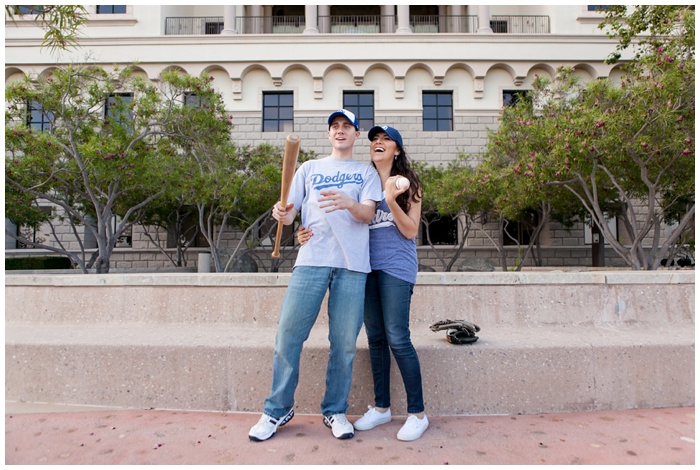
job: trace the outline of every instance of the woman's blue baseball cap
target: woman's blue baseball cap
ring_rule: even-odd
[[[368,134],[368,138],[371,142],[378,132],[384,132],[402,148],[403,148],[403,144],[402,137],[399,131],[393,127],[387,126],[375,126],[369,130]]]
[[[329,129],[332,122],[335,117],[342,116],[349,120],[353,124],[355,128],[359,131],[359,122],[355,114],[345,109],[341,109],[334,112],[329,116],[328,121]]]

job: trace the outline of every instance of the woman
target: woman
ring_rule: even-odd
[[[422,185],[404,150],[401,134],[394,128],[387,126],[376,126],[369,130],[370,150],[373,165],[379,173],[384,191],[381,203],[377,206],[374,218],[370,225],[370,261],[372,270],[367,279],[365,298],[364,323],[369,345],[370,359],[374,385],[375,406],[368,406],[368,412],[354,423],[355,430],[363,431],[391,421],[390,398],[390,382],[391,350],[400,370],[406,392],[408,418],[397,434],[398,440],[411,441],[419,438],[429,425],[424,409],[421,374],[419,360],[410,338],[409,322],[410,304],[418,269],[415,240],[420,224]],[[300,243],[304,243],[313,234],[301,228],[298,235]],[[403,177],[409,180],[409,186],[397,185],[397,180]]]

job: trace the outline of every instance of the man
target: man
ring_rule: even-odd
[[[273,208],[273,217],[287,225],[292,224],[300,207],[303,226],[313,230],[314,237],[300,248],[281,309],[275,345],[271,391],[264,404],[264,412],[257,424],[250,429],[249,438],[254,441],[265,441],[293,417],[294,394],[298,383],[300,354],[319,313],[324,296],[329,292],[328,306],[330,347],[326,375],[326,390],[321,406],[324,422],[338,439],[352,438],[355,428],[345,417],[352,376],[352,367],[356,352],[356,341],[362,325],[366,276],[370,272],[368,223],[373,219],[377,201],[381,201],[381,186],[377,172],[373,167],[353,160],[353,145],[360,135],[357,117],[349,111],[342,109],[330,114],[328,136],[332,149],[330,156],[304,163],[294,175],[286,208],[278,202]]]

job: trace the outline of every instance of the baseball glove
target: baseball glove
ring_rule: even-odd
[[[463,320],[448,320],[439,321],[430,325],[430,329],[434,332],[442,330],[446,330],[446,338],[448,342],[455,344],[466,344],[476,342],[478,338],[475,333],[480,332],[480,327],[474,323]]]

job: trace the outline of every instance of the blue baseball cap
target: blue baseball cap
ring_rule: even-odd
[[[375,126],[369,130],[368,134],[368,138],[371,142],[378,132],[384,132],[402,148],[403,148],[403,144],[402,137],[398,130],[392,127],[388,126]]]
[[[359,122],[355,114],[345,109],[341,109],[334,112],[329,116],[328,121],[329,128],[334,118],[339,117],[337,116],[342,116],[349,120],[353,124],[355,128],[359,131]]]

